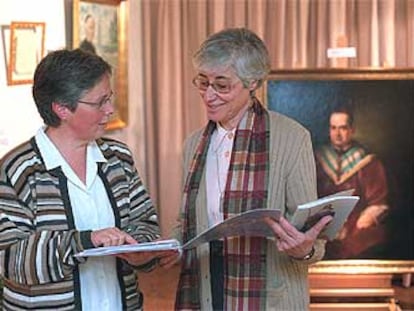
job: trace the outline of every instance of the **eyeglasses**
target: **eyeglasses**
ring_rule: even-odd
[[[111,90],[111,92],[109,96],[107,96],[103,97],[100,101],[96,102],[90,102],[86,101],[78,100],[79,103],[82,103],[87,105],[92,106],[99,110],[101,110],[104,105],[108,103],[112,103],[113,98],[114,94]]]
[[[198,76],[192,80],[192,84],[201,91],[207,91],[208,87],[211,86],[217,93],[222,94],[226,94],[230,92],[231,92],[233,84],[232,83],[230,79],[224,78],[220,78],[216,79],[212,82],[211,83],[208,79]]]

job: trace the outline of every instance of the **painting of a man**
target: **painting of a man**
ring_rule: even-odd
[[[386,251],[387,231],[386,221],[390,208],[388,201],[388,188],[385,168],[378,157],[354,139],[355,130],[353,112],[348,106],[342,106],[332,111],[329,120],[329,134],[330,142],[322,146],[316,150],[316,157],[318,180],[318,193],[320,197],[335,193],[342,190],[355,189],[354,195],[360,196],[360,200],[348,218],[344,226],[335,239],[327,244],[325,259],[344,259],[367,258],[376,258]]]

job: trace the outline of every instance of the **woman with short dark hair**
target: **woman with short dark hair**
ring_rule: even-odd
[[[51,52],[37,66],[34,77],[33,94],[36,105],[45,125],[32,138],[9,152],[0,162],[0,269],[4,282],[2,310],[138,310],[142,308],[142,295],[138,287],[135,269],[149,270],[155,266],[157,257],[166,254],[157,252],[85,258],[74,256],[85,249],[102,246],[113,246],[151,241],[159,237],[159,228],[155,209],[137,171],[130,151],[125,144],[102,136],[114,110],[112,89],[110,81],[111,67],[100,57],[78,49]]]

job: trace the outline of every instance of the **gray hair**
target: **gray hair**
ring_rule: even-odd
[[[270,63],[268,51],[263,41],[253,32],[245,28],[232,28],[223,30],[212,35],[205,40],[193,57],[193,61],[194,67],[198,69],[203,68],[207,68],[211,69],[219,67],[227,67],[231,68],[242,82],[244,87],[248,87],[251,81],[257,81],[259,87],[265,79],[270,69]]]

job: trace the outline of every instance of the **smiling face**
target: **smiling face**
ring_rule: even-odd
[[[109,100],[100,107],[79,102],[76,109],[74,111],[70,111],[67,107],[61,106],[56,108],[58,114],[62,120],[61,128],[65,131],[67,135],[77,141],[88,142],[96,139],[100,137],[104,134],[105,128],[111,116],[114,112],[114,107],[111,101]],[[102,99],[109,98],[112,93],[109,74],[104,74],[102,78],[94,87],[87,91],[85,93],[79,100],[92,103],[99,103]]]
[[[210,84],[205,90],[199,88],[199,92],[205,106],[207,114],[209,120],[220,123],[220,125],[226,129],[232,129],[236,127],[248,108],[250,103],[250,90],[254,89],[253,83],[249,88],[245,88],[241,80],[235,75],[233,71],[229,69],[225,70],[221,69],[213,70],[201,69],[196,77],[197,79],[202,79],[204,85]],[[216,89],[220,91],[224,82],[230,84],[230,91],[227,93],[220,93],[213,88],[212,83],[216,83]]]

